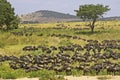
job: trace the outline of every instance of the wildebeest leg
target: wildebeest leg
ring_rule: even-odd
[[[83,75],[87,75],[85,74],[89,71],[85,69],[84,71],[83,69]]]
[[[113,71],[113,77],[115,75],[115,71]]]
[[[100,69],[96,70],[96,75],[98,75],[100,71]]]
[[[109,73],[110,73],[108,69],[107,70],[107,75],[109,75]]]
[[[87,72],[83,71],[83,75],[86,75],[86,73]]]
[[[68,75],[71,75],[73,73],[70,71],[66,71],[67,76]]]

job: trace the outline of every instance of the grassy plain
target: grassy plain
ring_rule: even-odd
[[[120,21],[99,21],[94,25],[96,25],[95,29],[95,33],[90,33],[90,28],[89,30],[88,22],[76,22],[52,23],[33,24],[20,24],[20,28],[16,30],[14,30],[7,32],[0,32],[0,54],[3,55],[12,55],[17,56],[29,54],[35,55],[36,54],[42,54],[41,51],[30,52],[26,52],[22,51],[22,48],[27,45],[43,45],[48,47],[51,46],[57,46],[73,44],[78,44],[82,45],[86,44],[86,42],[82,40],[76,39],[71,39],[59,37],[52,37],[47,35],[54,34],[63,34],[80,37],[80,38],[88,40],[89,39],[102,41],[103,40],[120,40]],[[55,77],[55,72],[53,71],[45,71],[47,70],[33,72],[27,73],[26,73],[22,70],[21,69],[17,70],[13,70],[9,68],[8,63],[9,62],[3,62],[5,63],[0,63],[0,77],[3,78],[10,78],[27,77],[43,77],[43,79],[47,80],[48,78],[46,77]],[[12,32],[17,32],[22,31],[25,29],[30,29],[28,28],[32,28],[32,36],[17,36],[12,34]],[[59,80],[55,78],[51,80]],[[39,35],[43,34],[42,35],[44,36],[37,36]],[[31,30],[27,31],[30,32],[30,31]]]
[[[79,22],[74,22],[58,23],[51,23],[35,24],[21,24],[19,29],[7,32],[0,32],[0,54],[12,55],[21,54],[21,48],[26,45],[44,45],[48,46],[55,45],[53,46],[66,45],[71,43],[84,44],[85,42],[86,41],[70,39],[64,38],[54,37],[48,36],[46,35],[53,34],[64,34],[73,36],[77,36],[84,39],[90,39],[97,40],[101,41],[106,39],[109,40],[113,40],[120,39],[120,21],[99,21],[96,23],[95,32],[94,34],[90,33],[90,30],[88,26],[85,26],[89,23]],[[11,32],[15,32],[24,30],[23,27],[27,28],[32,27],[34,31],[32,36],[16,36],[12,34],[11,33]],[[59,24],[63,24],[65,26],[55,26]],[[43,34],[43,36],[38,36],[36,35]],[[88,29],[83,29],[86,28]],[[59,29],[60,28],[62,29]]]

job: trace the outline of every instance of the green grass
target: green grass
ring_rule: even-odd
[[[34,71],[26,73],[24,70],[20,69],[16,70],[10,69],[9,64],[8,66],[8,62],[6,62],[2,63],[2,65],[0,67],[0,78],[7,79],[13,79],[26,77],[31,78],[35,78],[36,77],[41,79],[39,80],[47,80],[49,79],[52,80],[50,79],[55,80],[64,80],[62,77],[60,78],[57,77],[55,72],[53,71],[44,70]]]
[[[25,77],[25,73],[26,74],[23,70],[16,70],[10,69],[9,65],[8,64],[10,63],[6,62],[3,62],[1,66],[0,67],[0,78],[9,79],[14,79],[18,78]]]

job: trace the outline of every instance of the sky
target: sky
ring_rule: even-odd
[[[50,10],[64,13],[69,14],[75,15],[76,13],[73,11],[78,9],[80,5],[89,4],[99,4],[108,5],[111,9],[111,10],[107,12],[104,16],[107,17],[116,16],[120,16],[120,0],[6,0],[8,1],[13,5],[11,6],[15,8],[15,13],[19,15],[24,14],[30,13],[33,12],[40,10]]]

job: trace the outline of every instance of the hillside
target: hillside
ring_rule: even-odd
[[[20,16],[22,24],[23,23],[42,23],[57,22],[68,22],[81,21],[80,18],[74,15],[67,14],[53,11],[45,10],[41,10],[27,14],[24,14]],[[115,17],[117,16],[113,17],[108,17],[97,19],[100,20],[120,20],[120,17],[119,16]]]
[[[31,13],[23,15],[20,16],[22,23],[42,23],[55,22],[63,22],[72,21],[76,21],[81,20],[79,18],[73,15],[67,14],[62,13],[53,11],[43,10],[39,10],[41,11],[38,11]]]

